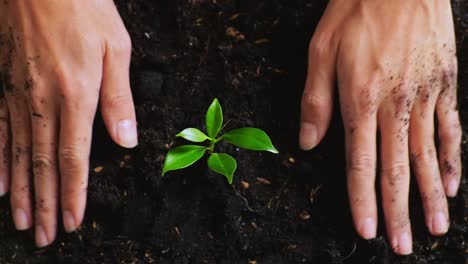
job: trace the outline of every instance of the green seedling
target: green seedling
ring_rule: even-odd
[[[222,140],[226,142],[245,149],[260,151],[267,151],[275,154],[279,154],[277,150],[273,145],[268,135],[263,131],[257,128],[248,127],[244,128],[236,129],[219,136],[221,130],[223,125],[223,114],[221,106],[216,98],[206,112],[206,134],[196,128],[187,128],[175,136],[180,137],[192,142],[199,143],[209,141],[209,146],[193,145],[185,145],[177,147],[169,151],[166,157],[162,173],[163,177],[167,172],[186,168],[192,165],[208,153],[209,157],[207,162],[210,169],[215,172],[224,175],[230,184],[232,184],[233,176],[237,168],[237,161],[231,156],[224,153],[215,153],[215,145]]]

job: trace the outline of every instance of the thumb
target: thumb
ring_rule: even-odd
[[[335,54],[327,41],[318,41],[315,35],[311,42],[309,50],[309,57],[307,78],[301,105],[301,115],[300,134],[299,138],[300,146],[303,150],[309,150],[318,145],[325,135],[330,123],[332,115],[335,74]]]
[[[108,48],[104,57],[103,79],[100,97],[100,104],[102,116],[107,129],[112,139],[122,147],[131,148],[135,147],[138,143],[138,137],[137,133],[135,111],[130,87],[129,74],[129,68],[131,52],[131,43],[128,37],[128,45],[119,44],[119,48]]]

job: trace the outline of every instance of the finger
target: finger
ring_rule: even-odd
[[[13,52],[12,49],[11,37],[7,35],[6,25],[1,25],[0,28],[0,144],[1,148],[0,155],[0,197],[5,195],[9,191],[10,183],[10,177],[11,141],[11,136],[8,106],[5,96],[5,93],[7,82],[11,82],[8,85],[12,85],[11,75],[8,71],[12,70],[6,68],[11,67],[11,57]],[[0,18],[5,8],[0,8]]]
[[[0,156],[0,197],[5,195],[8,192],[10,183],[10,156],[11,151],[10,136],[9,113],[7,104],[6,100],[3,95],[0,98],[0,149],[1,147]],[[4,89],[1,86],[0,89]]]
[[[90,100],[80,99],[76,96],[64,97],[64,102],[61,107],[60,128],[59,159],[61,182],[61,202],[63,213],[63,221],[64,227],[67,232],[73,232],[81,223],[83,219],[86,202],[86,194],[88,182],[89,160],[91,141],[93,120],[97,105],[97,96],[95,101],[92,95]],[[80,86],[76,88],[80,91]]]
[[[23,68],[18,65],[19,60],[16,55],[14,42],[12,36],[9,40],[9,49],[3,76],[5,87],[5,97],[7,102],[10,117],[11,133],[11,181],[10,192],[11,190],[10,200],[13,218],[15,226],[18,230],[25,230],[30,228],[32,224],[32,207],[30,183],[31,169],[31,128],[29,112],[26,106],[27,101],[23,91],[24,82],[23,77]]]
[[[122,46],[114,47],[108,46],[104,59],[103,79],[100,98],[101,108],[101,112],[108,131],[115,142],[123,147],[132,148],[138,144],[136,122],[134,106],[130,87],[129,76],[129,69],[131,49],[131,43],[129,37],[119,44]]]
[[[404,94],[396,94],[394,99],[389,103],[385,103],[379,111],[378,118],[379,126],[381,137],[381,185],[382,199],[386,223],[387,231],[392,248],[397,254],[406,255],[412,253],[412,240],[411,229],[408,210],[408,200],[410,176],[408,146],[408,132],[409,112],[411,108],[411,98]]]
[[[447,201],[445,195],[440,173],[434,141],[434,110],[437,96],[427,97],[426,92],[422,92],[421,98],[415,104],[412,111],[412,117],[410,121],[410,140],[411,162],[418,183],[426,218],[426,224],[433,235],[440,235],[447,232],[449,226]]]
[[[57,225],[58,193],[59,180],[57,154],[58,154],[58,115],[59,109],[51,102],[54,95],[46,94],[44,89],[38,85],[34,87],[35,93],[40,93],[40,95],[35,95],[30,98],[32,107],[31,112],[33,139],[33,151],[32,158],[34,179],[35,201],[35,231],[36,245],[39,247],[45,247],[55,240]]]
[[[30,182],[31,176],[31,128],[29,112],[26,106],[27,102],[24,96],[18,92],[19,88],[6,93],[10,115],[12,134],[12,149],[11,172],[12,176],[11,181],[11,194],[10,199],[13,215],[15,225],[18,230],[25,230],[30,228],[32,224],[32,207]]]
[[[330,123],[332,115],[334,86],[335,76],[335,64],[336,56],[335,52],[331,47],[331,40],[322,34],[316,33],[311,42],[309,50],[309,57],[307,78],[301,105],[301,119],[299,140],[301,149],[309,150],[315,147],[322,139],[325,135]]]
[[[376,158],[376,118],[373,116],[369,118],[360,120],[355,123],[345,122],[346,138],[347,181],[349,198],[356,230],[363,239],[370,239],[375,238],[377,229],[377,212],[375,190]]]
[[[455,197],[459,188],[461,176],[461,155],[460,150],[462,137],[462,133],[457,105],[457,69],[455,62],[455,66],[451,67],[449,71],[446,71],[444,75],[444,86],[438,100],[436,108],[438,124],[439,152],[439,163],[446,195],[450,197]]]

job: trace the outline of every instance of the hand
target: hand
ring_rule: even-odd
[[[66,1],[45,0],[37,1],[23,1],[7,0],[0,3],[1,36],[0,40],[0,64],[2,68],[5,95],[0,104],[0,144],[3,148],[0,166],[0,193],[5,194],[10,186],[13,217],[17,229],[24,230],[35,224],[36,246],[43,247],[53,242],[56,235],[58,206],[60,202],[65,230],[70,233],[79,226],[84,216],[89,165],[89,159],[93,121],[99,100],[104,121],[112,139],[123,147],[133,147],[137,145],[136,121],[129,83],[129,67],[131,51],[131,41],[112,0]],[[34,182],[34,197],[31,196]]]
[[[449,0],[435,1],[399,1],[331,0],[317,28],[310,45],[309,70],[302,103],[300,142],[303,149],[312,149],[323,138],[331,120],[334,86],[337,80],[342,115],[345,129],[348,189],[353,218],[357,232],[366,240],[376,237],[377,213],[375,186],[378,132],[380,136],[380,170],[382,199],[386,225],[390,243],[397,254],[408,254],[412,252],[411,226],[408,211],[408,198],[410,178],[410,163],[414,171],[421,194],[427,227],[432,235],[442,235],[449,229],[449,219],[446,196],[452,197],[456,195],[461,175],[461,160],[460,155],[461,131],[457,107],[457,64],[453,20]],[[435,115],[437,119],[438,149],[435,143],[434,120]]]

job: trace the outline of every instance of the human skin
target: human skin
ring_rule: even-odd
[[[0,195],[5,195],[9,190],[14,224],[19,231],[34,227],[37,247],[47,246],[55,240],[58,214],[62,214],[65,231],[72,232],[79,226],[84,216],[89,166],[89,159],[93,121],[99,102],[102,115],[108,131],[114,141],[124,147],[132,148],[138,144],[134,109],[129,82],[129,69],[131,50],[131,40],[112,0],[63,1],[59,0],[2,0],[0,4],[0,71],[2,75],[4,95],[0,101]]]
[[[460,147],[461,133],[456,104],[456,79],[457,71],[452,16],[449,1],[361,0],[331,0],[311,42],[309,72],[302,105],[301,146],[310,150],[322,139],[330,122],[335,80],[340,84],[338,89],[346,132],[346,140],[349,195],[356,229],[363,238],[376,237],[377,207],[374,187],[377,155],[377,130],[381,136],[380,148],[382,196],[389,238],[396,253],[405,254],[411,253],[411,231],[408,213],[408,195],[410,160],[421,190],[428,228],[432,234],[444,234],[448,228],[448,213],[445,195],[455,196],[460,182]],[[67,1],[52,0],[30,1],[0,1],[0,64],[6,95],[0,101],[0,146],[4,146],[0,160],[0,195],[11,189],[11,204],[16,227],[21,230],[35,226],[36,244],[41,247],[52,243],[56,233],[58,208],[60,204],[66,231],[74,231],[82,221],[85,207],[91,130],[98,101],[110,136],[124,148],[137,145],[135,118],[128,78],[131,45],[129,36],[111,0]],[[438,119],[439,150],[434,147],[434,114]],[[31,197],[32,183],[29,179],[32,166],[35,197]]]
[[[410,179],[410,167],[414,171],[422,199],[427,227],[432,235],[441,235],[447,232],[449,225],[447,198],[456,196],[460,181],[461,169],[460,147],[462,134],[457,107],[457,63],[453,19],[449,0],[392,0],[331,0],[310,43],[308,74],[302,101],[300,140],[301,147],[306,150],[314,148],[323,138],[330,123],[336,81],[345,132],[348,192],[355,227],[359,235],[368,240],[376,236],[377,208],[375,185],[377,173],[380,177],[382,204],[389,241],[396,254],[410,254],[412,250],[411,226],[408,211],[408,199]],[[377,168],[378,156],[381,162]]]

